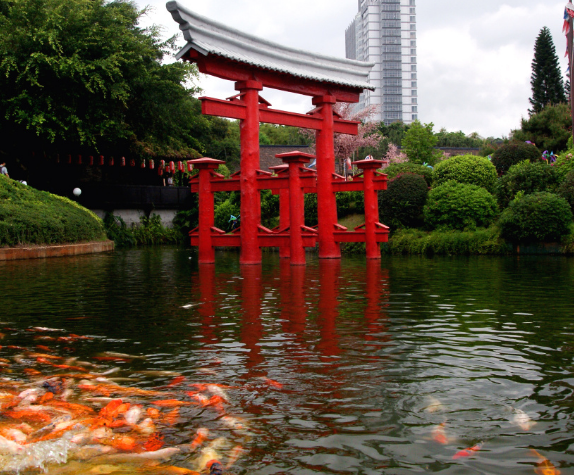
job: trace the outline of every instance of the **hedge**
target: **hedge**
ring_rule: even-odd
[[[27,244],[57,244],[106,240],[106,235],[102,220],[93,213],[74,202],[66,198],[35,189],[0,175],[0,246],[13,246]]]

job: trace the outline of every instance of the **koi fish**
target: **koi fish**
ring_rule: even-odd
[[[108,362],[106,361],[123,362],[130,362],[133,360],[126,358],[115,357],[109,356],[103,356],[97,357],[97,356],[92,358],[98,361]]]
[[[209,471],[209,475],[223,475],[223,467],[221,463],[217,460],[214,459],[207,462],[206,467]]]
[[[229,457],[229,459],[226,465],[227,470],[233,466],[237,461],[241,455],[244,451],[243,447],[239,445],[238,445],[233,448]]]
[[[436,426],[435,426],[432,432],[432,440],[436,442],[444,445],[449,443],[449,439],[446,434],[445,427],[446,423],[442,423]]]
[[[174,399],[170,399],[166,400],[152,401],[151,403],[157,406],[162,407],[174,407],[190,405],[195,404],[194,402],[182,401],[181,401]]]
[[[124,417],[126,421],[129,425],[136,425],[138,421],[141,417],[143,410],[142,411],[142,406],[138,405],[133,405],[124,415]]]
[[[24,447],[19,444],[0,435],[0,453],[13,455],[21,453],[24,451]]]
[[[520,428],[525,431],[528,431],[536,425],[536,422],[531,420],[527,413],[520,409],[513,409],[514,414],[512,418],[512,423]]]
[[[180,449],[175,447],[165,448],[150,452],[117,454],[107,455],[102,457],[102,461],[113,462],[138,462],[148,460],[165,460],[170,458],[181,451]]]
[[[151,435],[148,439],[143,446],[145,451],[150,452],[156,451],[160,449],[164,446],[164,440],[163,442],[164,437],[160,434],[156,432]]]
[[[192,449],[194,449],[203,444],[207,439],[209,435],[209,430],[206,428],[201,428],[196,431],[196,436],[194,439],[190,444]]]
[[[561,471],[556,468],[547,458],[543,456],[535,450],[531,449],[532,454],[540,460],[536,465],[536,467],[534,470],[536,474],[541,475],[560,475]]]
[[[176,424],[177,420],[178,422],[180,409],[181,408],[177,407],[171,411],[164,416],[163,421],[166,424],[171,426],[175,424]]]
[[[246,425],[245,425],[244,421],[241,420],[237,418],[230,416],[225,416],[221,418],[221,419],[227,427],[228,427],[235,430],[242,430],[246,429]]]
[[[104,352],[100,353],[96,356],[101,357],[112,357],[130,359],[130,360],[137,359],[143,359],[141,360],[148,358],[145,356],[128,354],[109,351]]]
[[[472,456],[476,452],[480,451],[483,447],[483,443],[482,442],[470,447],[462,450],[456,453],[453,457],[453,459],[455,459]]]
[[[283,384],[280,383],[267,377],[263,377],[263,380],[270,386],[276,389],[283,389]]]
[[[429,404],[425,407],[424,411],[430,413],[441,412],[445,410],[445,406],[437,399],[431,396],[428,397]]]

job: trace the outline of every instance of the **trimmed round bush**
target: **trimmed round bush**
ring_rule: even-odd
[[[542,161],[533,163],[525,161],[511,167],[506,175],[501,178],[498,185],[497,194],[501,208],[506,208],[512,199],[521,191],[527,194],[538,192],[555,192],[558,186],[560,179],[555,167],[549,165]]]
[[[402,163],[397,163],[389,165],[387,168],[383,169],[383,173],[387,174],[389,180],[394,178],[401,174],[407,173],[419,175],[424,177],[426,182],[429,187],[432,186],[432,168],[418,164],[410,162],[404,162]]]
[[[553,167],[557,169],[556,170],[558,175],[561,179],[565,179],[566,175],[574,170],[574,149],[571,149],[563,153],[558,156],[555,163]]]
[[[475,185],[458,183],[454,181],[450,181],[432,189],[429,193],[424,210],[425,223],[431,228],[469,230],[473,230],[479,227],[487,227],[493,222],[498,212],[498,207],[495,197],[484,188]]]
[[[492,163],[496,168],[498,172],[502,174],[509,170],[511,166],[523,161],[526,160],[533,162],[541,160],[541,153],[534,145],[521,142],[514,142],[502,146],[495,151],[492,156]]]
[[[539,192],[527,195],[523,195],[511,202],[509,206],[502,214],[499,221],[502,237],[513,242],[550,242],[560,240],[561,236],[568,234],[573,215],[570,206],[566,200],[554,194],[545,192]]]
[[[493,193],[495,189],[497,181],[497,172],[495,167],[487,158],[473,155],[463,155],[452,157],[444,161],[438,163],[435,167],[433,173],[433,184],[436,186],[451,180],[461,183],[472,184],[482,187]]]
[[[572,209],[574,209],[574,171],[570,171],[566,176],[564,180],[560,185],[558,189],[557,194],[568,202]]]
[[[0,175],[0,246],[13,246],[21,244],[55,244],[105,240],[106,236],[102,220],[92,212],[75,202],[63,197],[35,189]]]
[[[418,227],[423,225],[423,210],[428,194],[428,186],[424,177],[420,175],[406,173],[399,175],[390,181],[386,190],[379,192],[379,207],[380,221],[385,224],[393,228],[406,227]]]

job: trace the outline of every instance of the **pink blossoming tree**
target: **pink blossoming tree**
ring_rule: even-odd
[[[358,128],[358,135],[335,134],[334,141],[334,147],[335,157],[341,162],[347,158],[352,156],[358,149],[365,147],[377,147],[383,138],[377,131],[377,123],[368,121],[377,112],[377,106],[370,106],[366,108],[358,113],[353,113],[354,104],[348,103],[336,103],[333,108],[336,115],[340,116],[342,119],[361,122]],[[308,129],[299,129],[301,134],[314,140],[315,136],[315,132]]]

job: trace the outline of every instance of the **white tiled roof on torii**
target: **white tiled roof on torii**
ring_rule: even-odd
[[[275,71],[302,78],[360,89],[375,89],[368,81],[368,75],[374,64],[358,61],[326,56],[287,47],[259,38],[229,27],[188,10],[176,1],[170,1],[165,5],[179,25],[188,44],[176,55],[180,59],[188,50],[193,49],[204,55],[211,54],[263,69]]]

